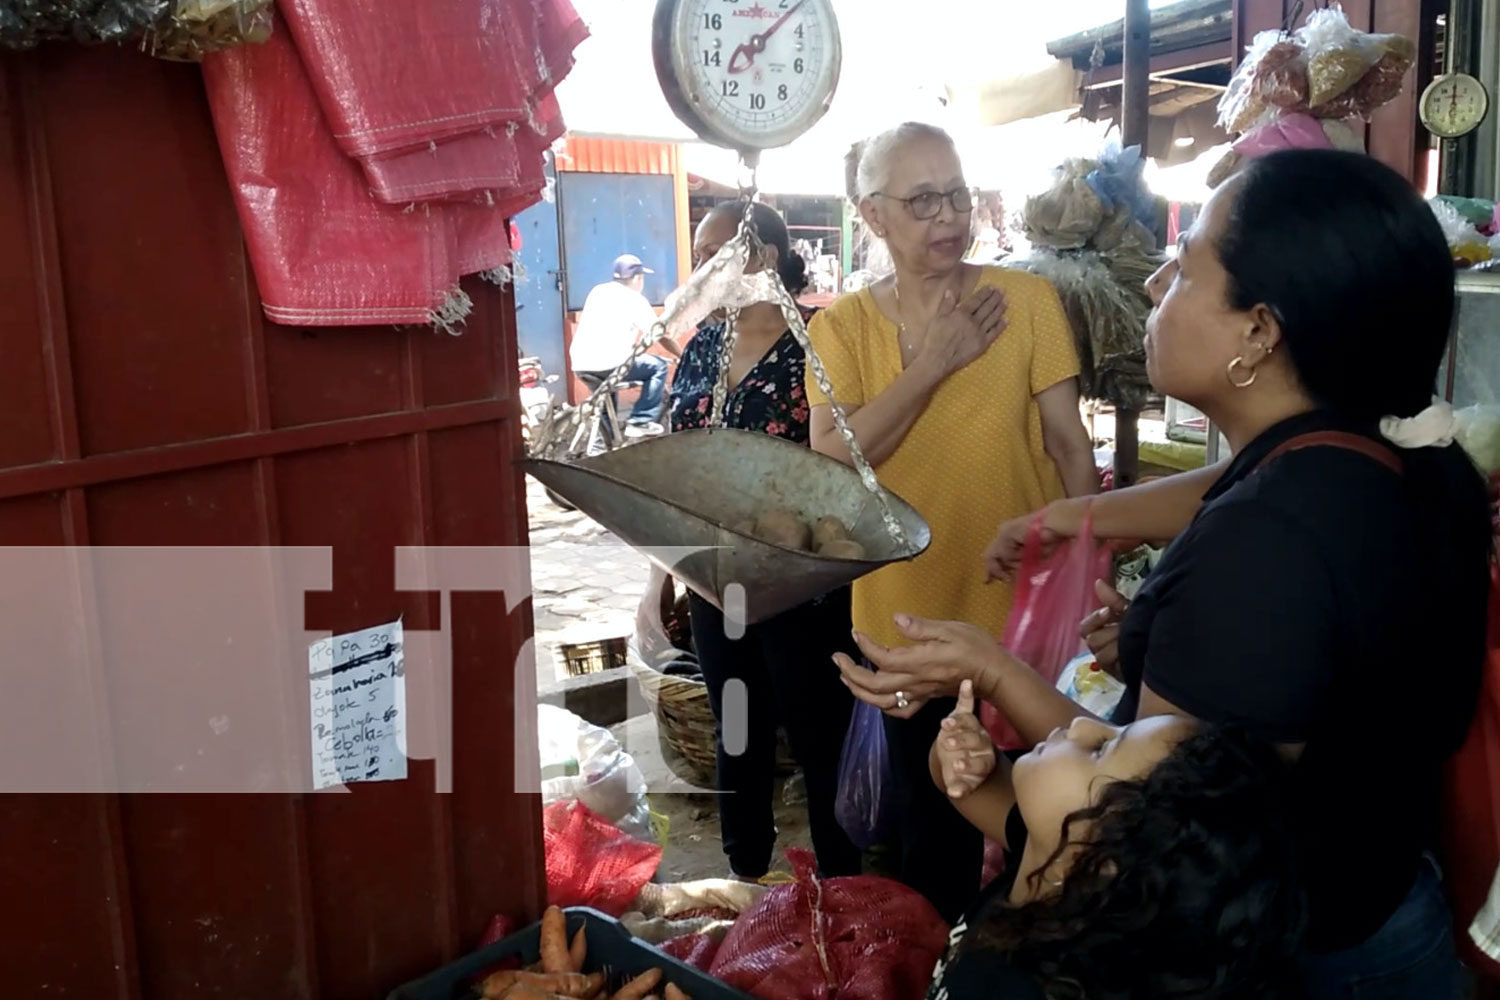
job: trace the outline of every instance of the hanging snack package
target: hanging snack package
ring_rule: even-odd
[[[1330,8],[1313,11],[1305,25],[1290,36],[1274,30],[1257,34],[1219,103],[1219,125],[1228,131],[1242,134],[1273,120],[1278,114],[1305,112],[1322,119],[1364,118],[1399,95],[1417,52],[1413,40],[1397,34],[1371,34],[1354,29],[1341,10]]]
[[[1283,36],[1279,31],[1264,31],[1257,34],[1219,103],[1219,124],[1229,132],[1245,132],[1274,116],[1279,111],[1304,109],[1308,100],[1307,64],[1305,48],[1300,40]]]
[[[0,48],[27,49],[47,40],[66,40],[84,44],[117,43],[132,41],[169,14],[170,0],[14,0],[5,0],[0,6]]]
[[[261,43],[268,39],[273,25],[272,0],[173,0],[171,13],[147,32],[142,41],[143,50],[154,57],[172,61],[199,62],[207,54],[244,43]]]
[[[1300,109],[1309,103],[1308,65],[1304,45],[1295,39],[1283,39],[1271,47],[1262,59],[1256,74],[1260,92],[1269,105],[1284,110]]]
[[[1218,103],[1218,124],[1228,132],[1243,132],[1267,110],[1267,102],[1257,91],[1256,70],[1267,51],[1282,38],[1279,31],[1263,31],[1256,34]]]
[[[1341,10],[1326,8],[1312,12],[1300,33],[1307,49],[1308,103],[1311,108],[1323,105],[1349,91],[1378,61],[1380,53],[1371,43],[1371,36],[1354,30]]]
[[[1300,33],[1308,52],[1309,107],[1317,109],[1349,94],[1351,113],[1366,116],[1399,94],[1402,83],[1416,56],[1416,44],[1408,37],[1392,34],[1370,34],[1353,29],[1342,11],[1334,8],[1313,11]]]
[[[1395,99],[1401,92],[1405,79],[1415,60],[1417,47],[1411,39],[1398,35],[1377,35],[1372,37],[1373,43],[1381,52],[1380,58],[1350,91],[1359,115],[1367,117],[1375,110]]]

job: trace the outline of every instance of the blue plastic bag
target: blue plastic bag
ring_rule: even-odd
[[[883,713],[878,708],[861,701],[856,701],[841,755],[838,792],[835,807],[836,819],[853,844],[863,851],[881,842],[888,831],[891,810],[889,801],[892,781]]]

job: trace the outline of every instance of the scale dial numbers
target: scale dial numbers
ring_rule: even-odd
[[[838,29],[829,0],[659,0],[654,45],[658,75],[673,110],[700,136],[719,145],[742,150],[757,150],[787,145],[824,115],[836,88],[841,59]]]
[[[1455,73],[1435,78],[1422,95],[1419,106],[1420,116],[1425,127],[1434,135],[1444,139],[1456,139],[1473,131],[1481,125],[1489,111],[1490,98],[1483,84],[1471,75]]]

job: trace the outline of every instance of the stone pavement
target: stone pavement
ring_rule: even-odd
[[[561,644],[633,635],[635,616],[650,572],[647,560],[583,514],[562,510],[550,500],[538,482],[527,477],[535,624],[535,643],[538,690],[544,690],[567,675]]]

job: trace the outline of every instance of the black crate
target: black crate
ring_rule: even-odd
[[[630,934],[616,919],[585,906],[565,909],[569,942],[580,926],[586,927],[587,953],[583,971],[591,973],[602,969],[608,973],[610,991],[650,968],[662,968],[664,985],[652,991],[659,995],[666,982],[674,983],[694,1000],[755,1000],[749,996],[658,950]],[[523,967],[539,960],[540,922],[394,990],[387,1000],[462,1000],[476,995],[471,980],[481,972],[516,958]]]

